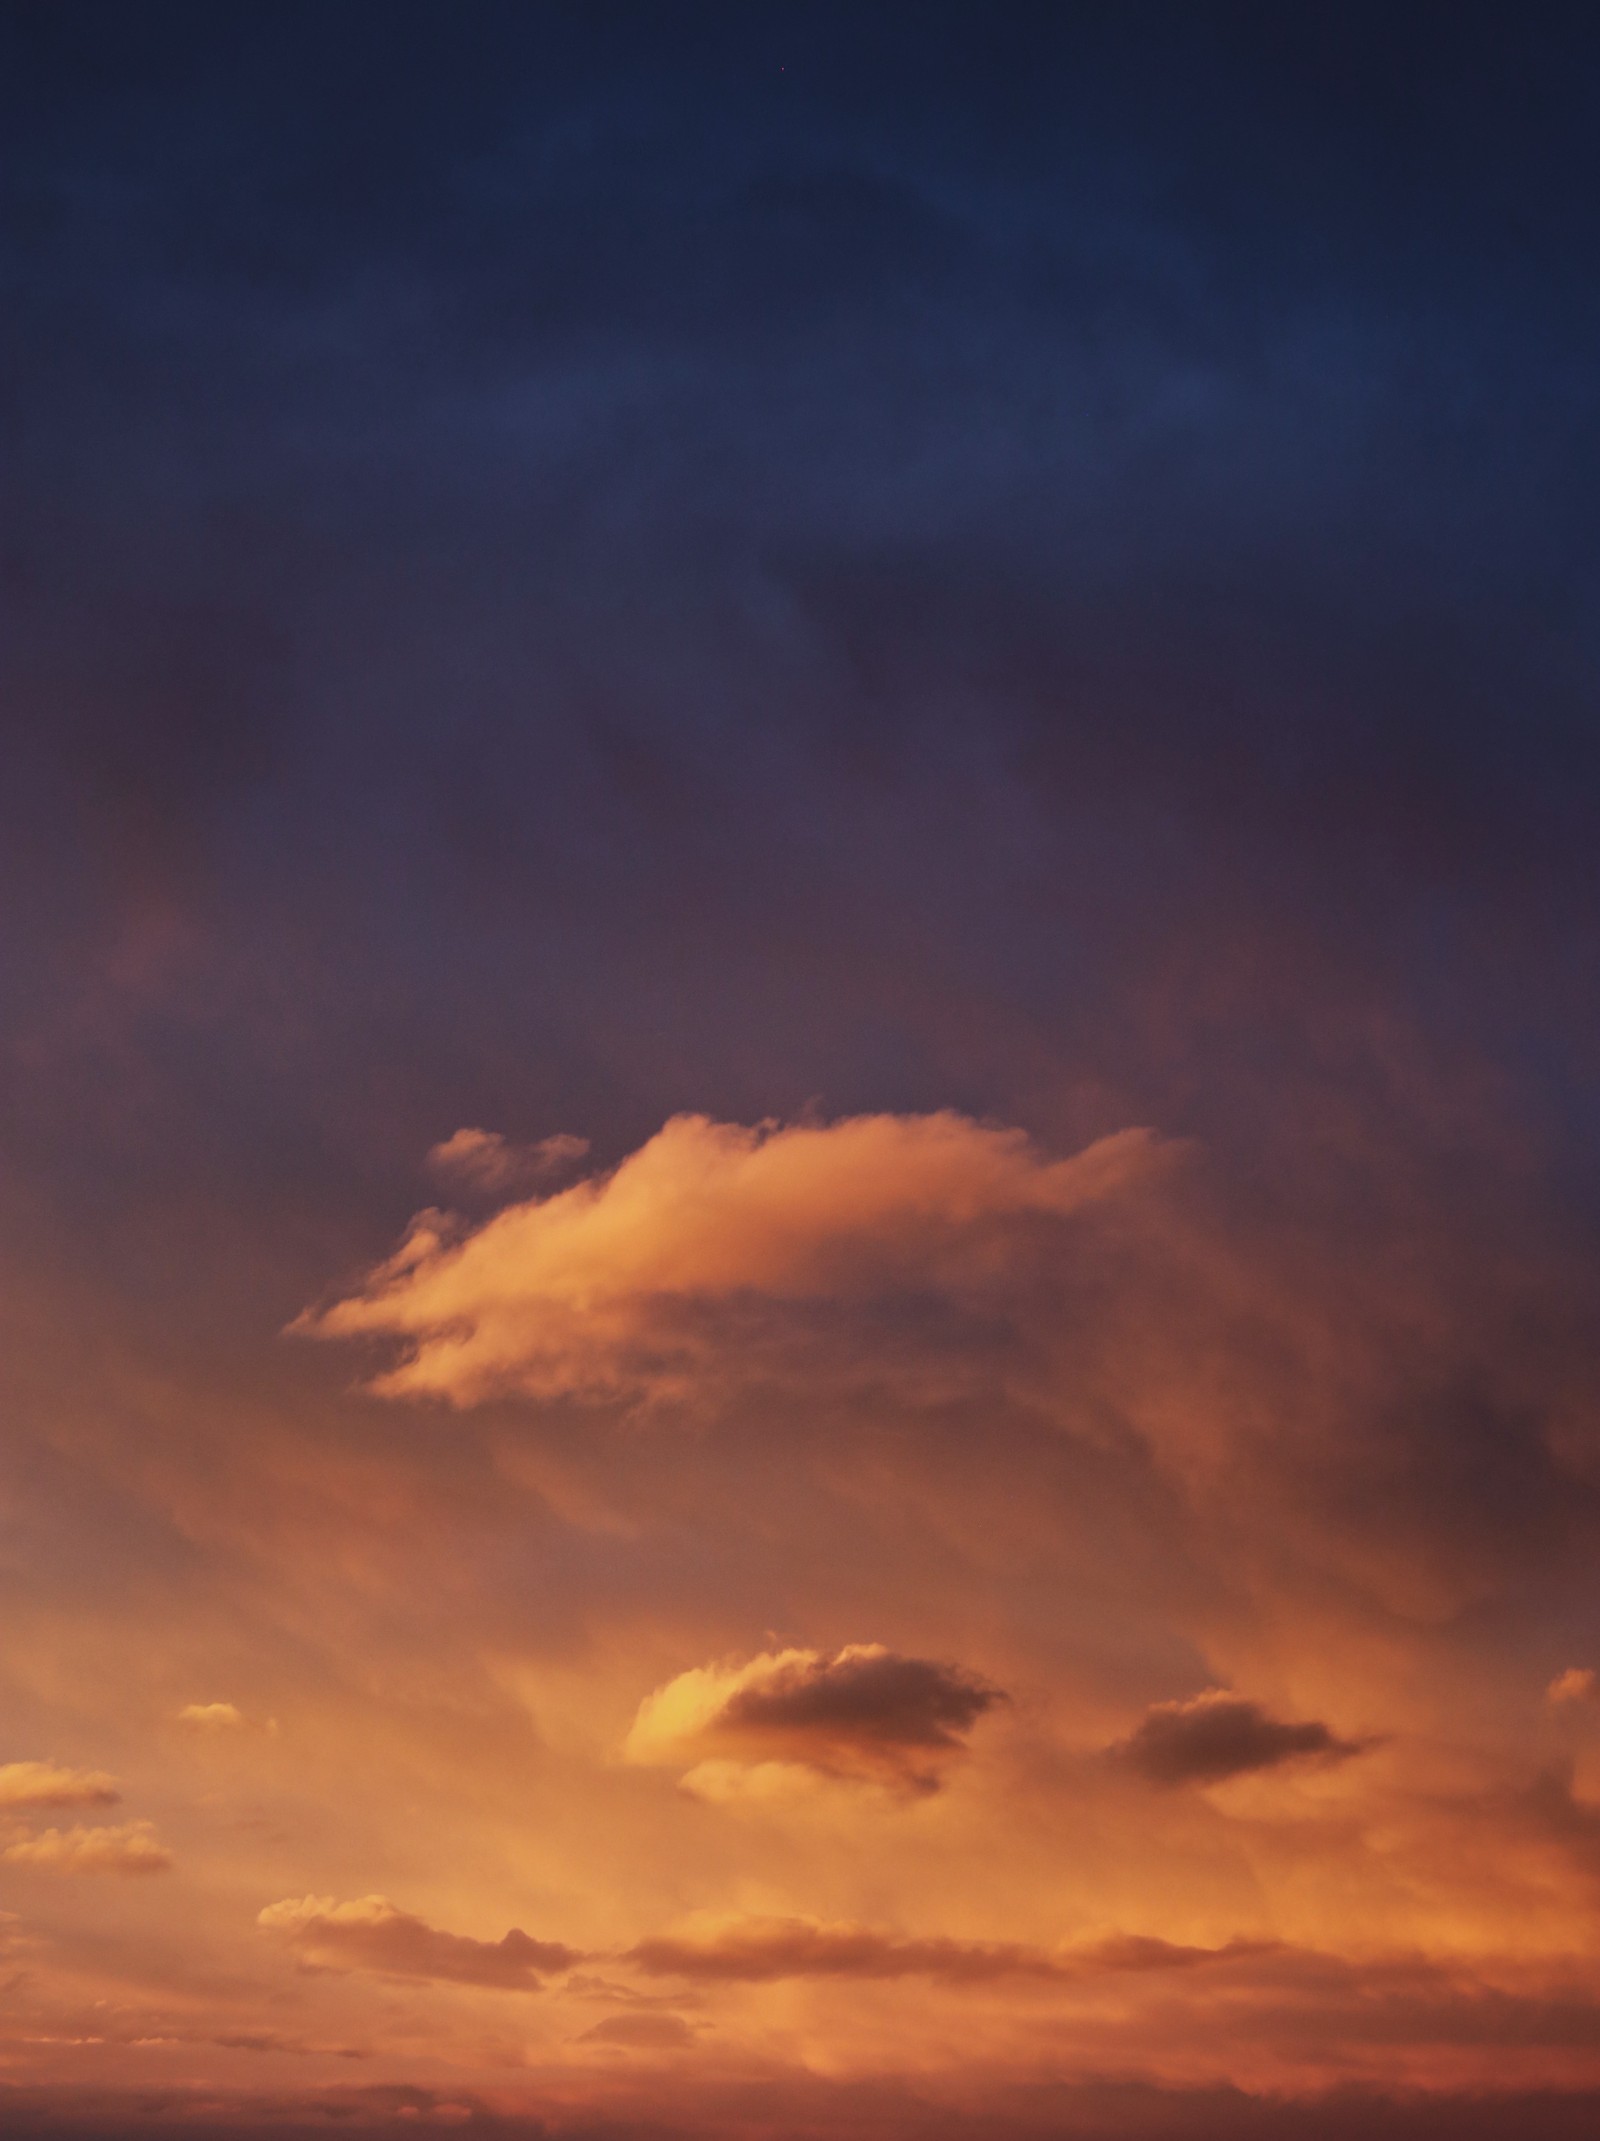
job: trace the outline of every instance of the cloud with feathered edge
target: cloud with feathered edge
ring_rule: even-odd
[[[1141,1129],[1106,1137],[1070,1159],[1047,1159],[1024,1134],[947,1111],[920,1116],[866,1115],[828,1124],[742,1126],[678,1115],[612,1172],[506,1208],[478,1228],[436,1210],[419,1215],[397,1252],[343,1298],[304,1313],[291,1328],[314,1337],[391,1339],[403,1353],[367,1386],[384,1397],[436,1397],[460,1407],[503,1395],[608,1397],[673,1394],[707,1357],[702,1329],[682,1312],[757,1299],[773,1302],[862,1301],[905,1287],[953,1297],[995,1281],[1009,1232],[1061,1220],[1116,1196],[1160,1167],[1173,1149]]]
[[[963,1753],[973,1724],[1005,1699],[1003,1691],[976,1673],[940,1661],[899,1655],[880,1645],[858,1643],[831,1653],[795,1648],[760,1655],[746,1662],[692,1668],[657,1690],[643,1701],[623,1750],[630,1762],[688,1768],[691,1782],[703,1765],[798,1768],[833,1778],[864,1780],[922,1793],[938,1789],[944,1766]]]

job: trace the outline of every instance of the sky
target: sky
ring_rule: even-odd
[[[1568,2141],[1600,2121],[1600,44],[1591,10],[1538,4],[668,7],[350,0],[228,7],[8,0],[0,37],[0,2129],[60,2141],[456,2133],[516,2141]]]

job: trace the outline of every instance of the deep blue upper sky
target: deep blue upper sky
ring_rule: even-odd
[[[1066,1140],[1133,1118],[1203,1135],[1269,1172],[1314,1146],[1450,1167],[1490,1151],[1587,1212],[1595,1141],[1596,443],[1600,38],[1588,10],[1499,6],[683,9],[474,5],[85,6],[68,1],[0,16],[3,689],[4,1103],[13,1172],[90,1226],[222,1196],[354,1209],[386,1239],[422,1148],[463,1122],[584,1132],[615,1153],[685,1105],[733,1115],[961,1104]]]

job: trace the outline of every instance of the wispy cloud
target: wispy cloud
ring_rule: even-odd
[[[466,1126],[431,1148],[427,1155],[428,1170],[448,1186],[486,1194],[500,1194],[512,1189],[527,1189],[577,1165],[589,1152],[589,1140],[562,1132],[530,1144],[517,1144],[500,1133]]]
[[[546,1975],[565,1970],[581,1956],[563,1944],[536,1940],[515,1927],[495,1942],[439,1930],[377,1895],[342,1903],[328,1897],[289,1898],[261,1910],[257,1924],[285,1938],[301,1961],[319,1968],[371,1971],[392,1976],[452,1982],[516,1991],[538,1991]]]

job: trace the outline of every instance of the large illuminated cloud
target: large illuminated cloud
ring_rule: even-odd
[[[506,1209],[475,1230],[435,1210],[419,1215],[399,1250],[348,1296],[300,1317],[295,1329],[322,1337],[396,1339],[404,1354],[369,1385],[383,1396],[434,1396],[463,1407],[501,1394],[615,1396],[672,1393],[693,1377],[715,1346],[705,1316],[747,1305],[865,1302],[907,1290],[959,1300],[994,1292],[1016,1238],[1112,1197],[1156,1168],[1169,1149],[1141,1130],[1105,1138],[1069,1160],[1044,1158],[1023,1134],[947,1112],[921,1116],[868,1115],[825,1125],[743,1127],[680,1115],[611,1173]]]

